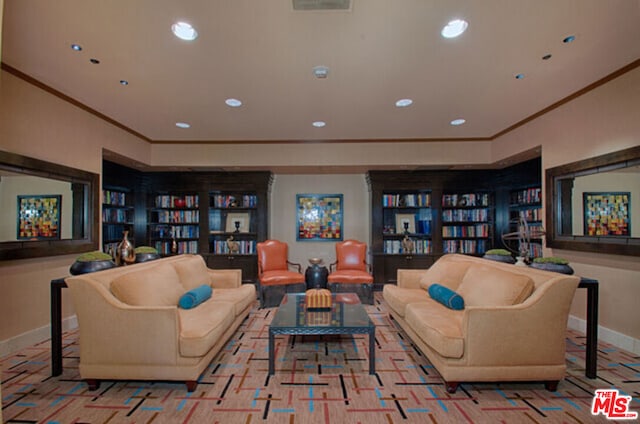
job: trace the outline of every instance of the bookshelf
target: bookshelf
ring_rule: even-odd
[[[389,255],[427,255],[432,253],[433,247],[431,236],[432,223],[431,192],[426,190],[421,192],[401,193],[384,193],[382,197],[383,217],[383,253]],[[408,237],[411,243],[402,243]]]
[[[541,230],[543,217],[541,190],[541,185],[515,189],[509,192],[509,230],[513,232],[518,230],[518,220],[521,215],[524,218],[530,228]],[[529,251],[532,258],[538,257],[542,257],[542,238],[531,239],[529,247]]]
[[[477,192],[451,193],[447,192],[442,194],[442,253],[460,253],[476,255],[481,255],[493,246],[493,200],[490,192]]]
[[[102,221],[103,241],[102,246],[105,253],[113,252],[123,237],[124,231],[129,231],[129,238],[133,240],[134,234],[134,217],[135,209],[133,203],[133,195],[129,190],[104,188],[102,191]]]
[[[200,226],[199,195],[192,193],[175,193],[173,194],[155,194],[152,198],[152,204],[149,210],[149,245],[156,248],[161,255],[192,253],[199,253]]]
[[[253,193],[226,193],[217,192],[209,194],[209,252],[214,255],[256,255],[257,229],[256,221],[258,201],[257,195]],[[229,244],[237,243],[237,251],[230,251]]]

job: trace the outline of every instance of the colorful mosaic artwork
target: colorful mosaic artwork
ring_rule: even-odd
[[[91,392],[78,376],[78,331],[64,333],[64,371],[60,377],[50,377],[50,350],[48,341],[1,359],[3,416],[6,423],[244,423],[336,423],[575,423],[608,422],[603,415],[593,416],[590,411],[595,390],[617,388],[621,394],[632,396],[631,411],[640,411],[640,358],[601,342],[598,351],[598,379],[590,380],[584,376],[585,339],[583,334],[570,330],[567,339],[567,376],[560,384],[557,392],[547,392],[541,383],[497,384],[463,384],[454,395],[447,393],[437,372],[390,319],[380,295],[376,293],[376,305],[366,307],[376,326],[376,375],[368,375],[367,336],[301,337],[279,337],[276,343],[276,374],[268,378],[268,326],[275,309],[254,310],[225,348],[212,362],[202,377],[195,392],[189,394],[183,384],[164,382],[103,382],[99,390]]]

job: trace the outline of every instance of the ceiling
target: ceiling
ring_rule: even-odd
[[[529,117],[640,59],[640,0],[352,0],[349,10],[294,10],[291,0],[5,0],[2,46],[3,69],[29,77],[127,128],[150,142],[238,142],[366,140],[430,140],[491,139]],[[461,17],[470,23],[466,33],[455,39],[444,39],[439,32],[448,21]],[[177,21],[190,22],[200,35],[191,43],[174,37],[170,26]],[[320,64],[329,68],[328,78],[317,79],[311,70]],[[241,99],[242,106],[234,109],[224,104],[227,98]],[[397,109],[396,100],[411,97],[413,105]],[[464,126],[449,125],[456,118],[466,118]],[[312,127],[312,121],[326,121],[324,128]],[[176,128],[176,122],[189,122],[189,129]],[[73,42],[82,46],[81,52],[70,49]],[[562,41],[570,34],[576,37],[570,44]]]

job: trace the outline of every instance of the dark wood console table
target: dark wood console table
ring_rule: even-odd
[[[585,375],[589,378],[594,380],[597,376],[597,356],[598,322],[599,284],[598,280],[582,277],[578,287],[587,289],[586,339],[586,360]],[[62,372],[63,368],[62,353],[62,320],[61,301],[62,289],[67,287],[66,283],[63,278],[51,280],[51,360],[52,376],[59,376]]]

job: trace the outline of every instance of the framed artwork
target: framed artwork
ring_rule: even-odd
[[[60,223],[61,195],[17,195],[17,240],[45,240],[60,239]]]
[[[584,236],[630,236],[630,192],[583,192],[584,216]]]
[[[301,241],[339,241],[343,240],[343,194],[296,194],[297,217],[296,240]]]
[[[410,233],[415,233],[415,214],[396,214],[395,218],[396,220],[396,234],[403,234],[405,231],[405,224],[407,224],[407,231]]]
[[[241,233],[248,233],[250,228],[250,217],[249,213],[227,213],[226,218],[225,232],[232,233],[237,231]]]

